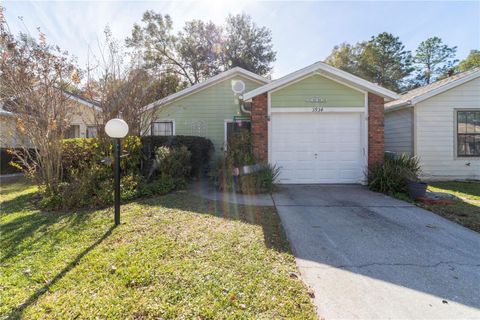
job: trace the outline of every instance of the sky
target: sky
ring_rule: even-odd
[[[297,1],[206,0],[193,2],[181,1],[138,1],[134,2],[118,1],[101,2],[93,1],[26,2],[4,1],[0,3],[5,9],[6,20],[14,33],[21,31],[36,35],[38,26],[45,35],[48,42],[58,45],[77,57],[80,65],[86,65],[88,53],[98,51],[98,43],[104,39],[103,31],[108,24],[115,38],[124,39],[130,35],[133,24],[140,21],[143,13],[147,10],[153,10],[159,13],[171,15],[175,29],[180,30],[185,22],[194,19],[210,20],[221,25],[229,13],[234,14],[244,12],[250,15],[257,24],[269,28],[272,32],[274,49],[277,53],[277,59],[274,65],[273,78],[280,77],[315,62],[326,58],[334,46],[344,42],[351,43],[369,39],[373,35],[386,31],[398,36],[408,50],[414,51],[420,42],[432,36],[437,36],[450,46],[457,46],[457,59],[464,59],[471,49],[480,49],[480,1],[460,2],[432,1],[428,2],[358,1],[353,2]]]

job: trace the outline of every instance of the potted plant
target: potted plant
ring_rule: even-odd
[[[406,180],[407,184],[407,190],[410,197],[411,198],[415,200],[416,199],[421,197],[425,197],[428,185],[426,182],[422,182],[419,177],[419,170],[411,169],[407,169],[405,173]]]
[[[426,193],[426,188],[427,190],[428,184],[425,182],[420,181],[418,178],[414,180],[410,179],[407,180],[407,190],[409,195],[412,199],[416,199],[421,197],[425,197]]]

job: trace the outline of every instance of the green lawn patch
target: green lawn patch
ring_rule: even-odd
[[[130,203],[122,206],[122,224],[113,229],[113,209],[61,212],[44,212],[36,210],[32,202],[37,190],[24,182],[2,185],[0,195],[0,318],[28,318],[70,319],[79,318],[154,319],[251,319],[255,318],[270,319],[290,318],[301,319],[317,319],[313,306],[302,281],[288,276],[297,270],[275,208],[228,205],[202,199],[187,191]]]
[[[465,182],[452,181],[448,182],[435,182],[429,183],[428,190],[436,192],[443,192],[452,194],[461,199],[457,201],[452,205],[421,205],[425,208],[446,218],[462,225],[475,231],[480,232],[480,182],[476,181],[467,181]]]

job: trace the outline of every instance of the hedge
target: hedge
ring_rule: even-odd
[[[210,163],[210,157],[214,150],[214,145],[209,139],[195,136],[146,136],[141,138],[142,142],[142,152],[147,159],[153,160],[155,156],[155,151],[159,146],[174,148],[184,146],[191,152],[191,166],[192,168],[191,173],[192,177],[197,177],[204,174],[208,171]],[[143,168],[144,171],[148,171],[149,163]]]

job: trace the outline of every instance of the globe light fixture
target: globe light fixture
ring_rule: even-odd
[[[112,138],[123,138],[128,134],[129,128],[128,124],[122,119],[116,118],[115,118],[108,121],[105,126],[105,131],[108,136]]]
[[[120,162],[121,138],[124,138],[128,133],[129,128],[127,123],[123,119],[115,118],[108,121],[105,126],[105,131],[108,136],[114,139],[114,152],[115,156],[114,171],[114,196],[115,208],[114,219],[115,225],[120,225]]]

